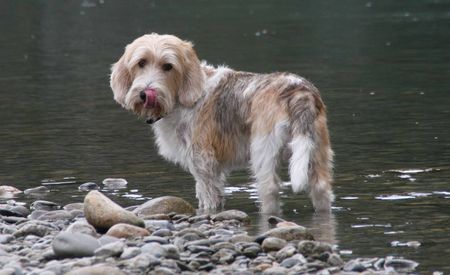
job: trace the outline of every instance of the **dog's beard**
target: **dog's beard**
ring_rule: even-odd
[[[174,99],[169,90],[165,86],[152,85],[151,87],[157,91],[156,107],[150,108],[145,108],[144,103],[140,96],[140,92],[145,89],[145,86],[139,87],[132,87],[125,97],[125,102],[124,107],[129,110],[130,110],[140,117],[147,120],[151,119],[156,120],[168,114],[173,108],[174,103]]]

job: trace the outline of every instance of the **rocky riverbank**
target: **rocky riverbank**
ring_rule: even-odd
[[[355,258],[346,261],[342,259],[338,250],[330,244],[316,241],[307,228],[273,217],[274,228],[258,236],[252,236],[247,233],[245,225],[250,220],[247,214],[238,210],[229,210],[212,215],[196,215],[193,207],[184,200],[174,197],[161,197],[147,202],[140,206],[124,209],[98,191],[91,191],[86,196],[83,203],[73,203],[63,206],[51,202],[39,200],[26,207],[13,201],[0,205],[0,274],[110,274],[225,274],[342,274],[360,272],[383,274],[389,274],[413,272],[418,264],[410,260],[390,257],[382,258]]]

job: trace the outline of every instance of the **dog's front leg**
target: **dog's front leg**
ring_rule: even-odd
[[[208,169],[205,166],[201,167],[197,166],[190,169],[196,181],[196,196],[199,202],[199,206],[198,207],[201,212],[211,213],[216,211],[223,206],[225,179],[225,175],[222,173],[212,168]]]

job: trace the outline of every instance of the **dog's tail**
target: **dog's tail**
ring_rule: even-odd
[[[327,128],[325,105],[323,103],[317,90],[299,94],[294,102],[291,101],[291,116],[292,120],[291,129],[292,138],[290,145],[292,152],[289,168],[292,188],[295,193],[305,190],[309,193],[316,211],[330,211],[331,204],[334,199],[331,187],[332,175],[332,167],[333,153],[330,146],[329,136]]]

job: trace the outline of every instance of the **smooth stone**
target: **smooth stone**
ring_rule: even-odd
[[[46,213],[50,212],[49,211],[41,210],[36,210],[32,212],[31,213],[27,218],[32,220],[36,220],[40,218],[39,217]]]
[[[71,203],[66,205],[62,208],[67,211],[79,210],[83,211],[84,209],[84,204],[82,203]]]
[[[65,231],[67,232],[74,233],[81,233],[93,236],[94,237],[98,236],[97,235],[97,233],[94,227],[85,221],[84,220],[82,221],[77,221],[73,223],[72,223],[67,227]]]
[[[153,256],[159,258],[164,257],[168,254],[161,244],[154,242],[150,243],[148,243],[143,245],[141,248],[141,252],[144,253],[149,254]]]
[[[99,238],[98,239],[99,243],[100,241],[100,246],[106,245],[107,244],[116,242],[120,240],[120,238],[118,238],[111,236],[104,234],[106,235],[103,235]]]
[[[40,200],[36,200],[38,201],[34,201],[30,206],[30,209],[33,210],[40,210],[49,211],[58,210],[62,207],[56,203],[50,201]]]
[[[188,251],[192,252],[193,253],[205,252],[209,254],[213,254],[214,252],[214,250],[207,246],[194,245],[190,245],[186,247]]]
[[[22,192],[21,190],[15,187],[6,185],[1,185],[0,188],[0,198],[12,198],[16,195]]]
[[[112,226],[106,233],[106,235],[112,236],[118,238],[128,238],[143,237],[148,236],[151,234],[150,233],[147,229],[132,225],[123,223],[119,223]]]
[[[204,215],[200,215],[191,217],[188,218],[188,222],[192,223],[190,224],[197,223],[203,221],[209,221],[210,219],[210,215],[208,214],[202,214]]]
[[[307,261],[301,254],[297,254],[293,256],[285,259],[280,263],[280,266],[287,268],[292,268],[293,266],[300,265],[307,263]]]
[[[339,255],[335,253],[331,253],[327,261],[328,264],[332,266],[341,266],[345,263]]]
[[[255,237],[250,236],[245,233],[241,233],[243,234],[237,234],[232,236],[229,241],[233,243],[244,242],[253,242],[255,239]]]
[[[168,244],[169,242],[166,238],[155,236],[148,236],[144,238],[143,241],[147,243],[154,242],[156,242],[162,244]]]
[[[299,225],[293,222],[285,221],[283,221],[276,224],[277,229],[278,228],[287,227],[299,226]]]
[[[86,196],[84,200],[84,211],[86,220],[98,230],[102,231],[106,231],[114,225],[116,224],[123,223],[144,227],[145,225],[144,221],[139,218],[131,212],[124,209],[101,193],[98,191],[94,190],[89,192]]]
[[[105,178],[102,183],[106,188],[111,189],[117,189],[124,188],[126,187],[128,183],[125,179],[121,178]]]
[[[97,190],[101,188],[95,183],[93,182],[87,182],[85,183],[84,183],[80,185],[79,185],[78,189],[82,191],[86,191]]]
[[[167,229],[172,231],[175,230],[175,227],[171,221],[165,220],[145,220],[145,228],[146,228],[152,231],[155,231],[159,229]]]
[[[250,222],[250,218],[247,213],[237,210],[227,210],[222,212],[221,212],[212,216],[211,219],[215,222],[227,220],[237,220],[241,222],[247,223]]]
[[[258,255],[261,251],[261,247],[258,246],[260,245],[255,245],[247,247],[242,250],[242,254],[246,256],[246,257],[253,258],[257,257]]]
[[[40,186],[38,187],[26,189],[22,192],[26,195],[36,196],[40,195],[44,195],[50,192],[50,189],[44,186]]]
[[[30,212],[26,207],[22,206],[1,205],[0,205],[0,216],[10,216],[21,217],[25,217],[30,214]]]
[[[223,264],[229,264],[233,262],[237,253],[233,250],[225,248],[222,248],[214,254],[213,254],[212,258],[216,260],[218,263]]]
[[[274,251],[278,251],[284,247],[287,243],[285,240],[279,238],[273,237],[267,237],[262,243],[261,248],[266,252]]]
[[[65,210],[57,210],[53,211],[49,211],[46,213],[44,213],[37,218],[38,220],[49,221],[68,220],[70,220],[74,218],[73,214]]]
[[[267,221],[268,221],[268,223],[274,226],[281,222],[284,222],[285,220],[276,216],[270,216]]]
[[[221,242],[217,243],[211,246],[212,249],[217,251],[221,249],[227,249],[234,250],[236,249],[234,244],[233,244],[229,242]]]
[[[152,236],[167,237],[169,237],[173,235],[172,231],[171,231],[167,229],[161,229],[154,231],[152,234]]]
[[[79,274],[88,275],[102,275],[106,274],[111,275],[126,275],[126,273],[125,273],[118,268],[114,266],[101,263],[103,264],[97,264],[92,266],[88,266],[74,269],[71,271],[67,273],[64,274],[67,275],[81,275]]]
[[[326,252],[331,253],[332,253],[332,248],[330,244],[322,242],[312,241],[300,241],[298,245],[298,251],[305,256],[315,255],[316,256],[320,255]]]
[[[141,249],[137,247],[126,247],[120,256],[121,259],[130,259],[140,254],[141,253]]]
[[[268,231],[264,233],[256,238],[256,242],[261,243],[265,238],[270,237],[274,237],[286,240],[286,241],[299,240],[314,240],[314,237],[309,233],[307,229],[301,226],[290,226],[292,227],[287,227],[275,228]]]
[[[189,203],[183,199],[178,197],[172,196],[162,196],[164,197],[159,197],[146,202],[132,212],[139,216],[147,216],[157,214],[168,214],[174,212],[178,214],[186,214],[191,215],[195,214],[195,210],[193,206]]]
[[[296,247],[290,244],[287,245],[281,249],[275,254],[275,258],[280,262],[289,257],[293,256],[297,251]]]
[[[96,249],[100,247],[99,241],[95,238],[89,235],[80,233],[60,232],[54,239],[52,243],[52,247],[54,252],[57,257],[64,258],[82,257],[89,256],[93,256]]]
[[[9,234],[0,234],[0,244],[5,244],[10,243],[13,239],[14,241],[14,239],[13,235]]]
[[[94,255],[97,256],[106,258],[109,257],[116,257],[120,256],[123,252],[125,247],[125,245],[122,241],[118,241],[116,242],[107,244],[100,247],[94,251]]]
[[[166,253],[165,257],[170,259],[174,259],[176,260],[180,258],[179,251],[177,247],[175,245],[171,244],[166,244],[161,246],[165,249]]]

